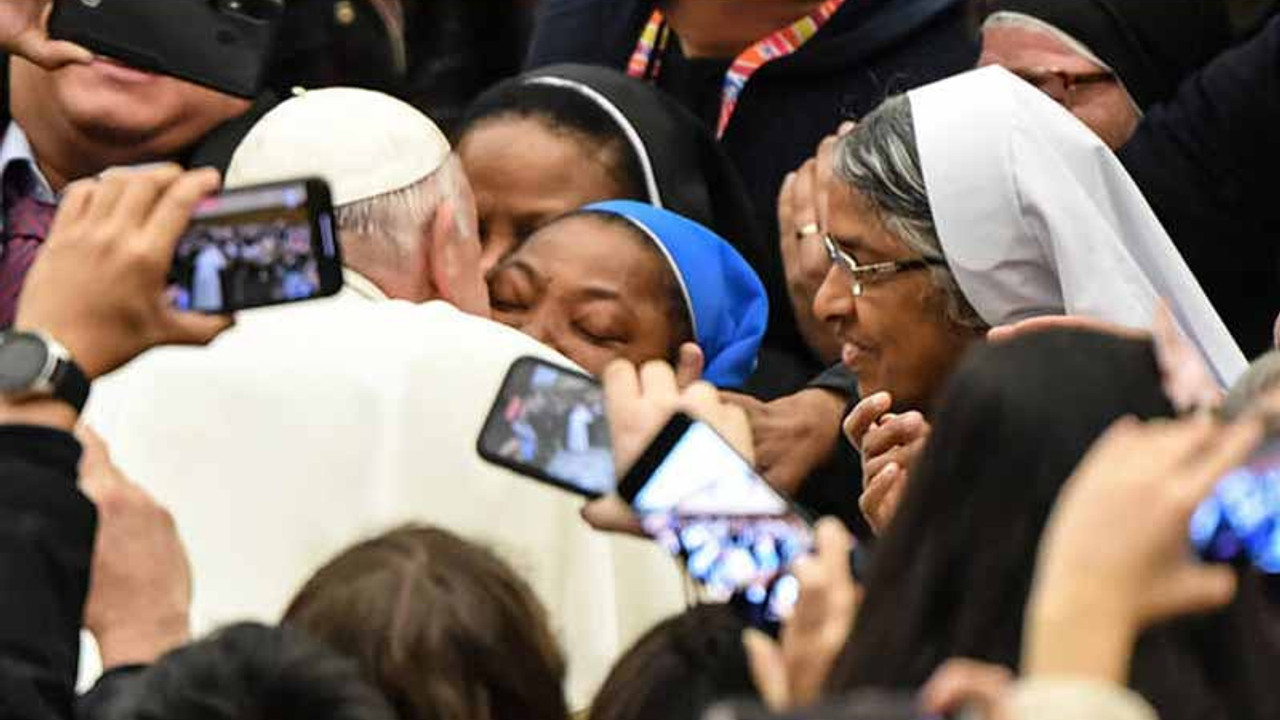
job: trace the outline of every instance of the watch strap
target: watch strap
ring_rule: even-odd
[[[64,355],[56,360],[56,366],[50,378],[50,383],[52,387],[52,396],[72,406],[77,412],[81,412],[86,404],[90,393],[90,381],[78,365],[68,356]]]

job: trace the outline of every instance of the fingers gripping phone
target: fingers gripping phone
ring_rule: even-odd
[[[1191,543],[1200,556],[1207,561],[1240,564],[1251,564],[1268,575],[1280,575],[1280,435],[1273,433],[1264,440],[1245,463],[1229,472],[1220,480],[1211,496],[1201,503],[1191,519],[1189,531]]]
[[[50,37],[75,42],[101,55],[137,69],[173,76],[247,99],[259,95],[264,85],[264,77],[284,12],[284,0],[55,0],[49,23]]]
[[[605,415],[603,393],[599,383],[588,375],[532,357],[523,357],[513,362],[478,439],[478,452],[484,459],[551,485],[588,498],[595,498],[612,491],[615,480],[609,428]]]
[[[219,314],[244,309],[295,302],[333,295],[342,287],[342,262],[328,186],[321,180],[307,179],[231,190],[204,200],[197,208],[187,230],[178,241],[167,290],[171,303],[176,309]]]
[[[710,427],[683,414],[676,414],[619,484],[618,493],[634,507],[646,532],[675,556],[683,558],[689,573],[715,600],[734,604],[751,624],[773,631],[789,615],[798,596],[798,583],[787,571],[793,562],[813,550],[813,530],[807,517],[754,471],[750,464]]]

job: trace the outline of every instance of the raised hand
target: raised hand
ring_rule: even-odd
[[[90,380],[116,369],[151,347],[166,344],[206,344],[232,324],[229,317],[180,312],[172,308],[164,294],[177,240],[188,225],[196,204],[219,187],[219,174],[213,170],[184,171],[175,164],[142,169],[114,170],[97,179],[78,181],[67,188],[48,237],[27,278],[19,304],[14,329],[43,331],[65,347]]]
[[[931,427],[920,412],[914,411],[901,414],[890,413],[892,398],[888,393],[882,392],[867,397],[858,403],[845,421],[844,428],[847,439],[861,455],[863,475],[863,492],[859,500],[860,509],[875,533],[882,534],[894,515],[905,491],[910,474],[931,432]]]
[[[757,689],[767,704],[776,711],[809,705],[817,701],[830,671],[853,631],[863,593],[853,580],[849,556],[855,540],[838,520],[828,518],[821,521],[816,528],[815,555],[797,561],[790,570],[800,585],[799,597],[791,617],[785,622],[778,642],[757,630],[746,630],[743,639]]]
[[[52,4],[50,0],[4,0],[0,5],[0,48],[26,59],[46,69],[55,69],[70,64],[83,64],[93,62],[94,56],[90,51],[74,43],[51,40],[48,35],[47,23]]]
[[[604,387],[606,412],[609,420],[616,477],[623,477],[674,414],[681,411],[710,425],[750,462],[754,462],[751,428],[746,415],[741,409],[723,401],[715,387],[704,381],[697,381],[681,389],[674,369],[665,362],[654,361],[637,368],[626,360],[617,360],[607,366],[601,376]],[[615,495],[590,502],[583,510],[583,518],[596,529],[641,534],[638,522],[625,502]]]
[[[1143,628],[1174,616],[1214,609],[1230,602],[1235,590],[1235,575],[1229,567],[1208,565],[1195,559],[1188,545],[1187,530],[1191,514],[1230,468],[1242,462],[1262,435],[1256,420],[1225,428],[1203,418],[1184,421],[1141,424],[1131,418],[1118,421],[1090,450],[1062,491],[1042,540],[1034,587],[1027,613],[1023,667],[1026,674],[1077,675],[1125,685],[1134,639]]]
[[[192,577],[188,559],[171,514],[141,488],[133,483],[112,463],[104,442],[89,429],[82,426],[76,433],[84,449],[81,465],[81,489],[97,506],[98,520],[90,586],[85,609],[85,627],[96,637],[104,669],[135,664],[149,664],[170,650],[185,644],[190,637],[189,615],[192,596]]]

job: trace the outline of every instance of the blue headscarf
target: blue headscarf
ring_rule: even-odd
[[[754,371],[759,348],[766,329],[769,312],[767,294],[760,279],[752,268],[728,242],[704,226],[672,212],[644,203],[629,201],[610,201],[586,206],[583,211],[613,215],[625,219],[653,241],[672,267],[690,313],[695,339],[705,355],[704,379],[719,387],[740,387]]]

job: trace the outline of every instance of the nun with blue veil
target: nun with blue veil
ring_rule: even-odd
[[[730,243],[701,224],[670,211],[644,203],[624,200],[592,204],[546,225],[495,267],[488,277],[495,319],[554,347],[592,373],[598,373],[612,360],[622,358],[638,363],[654,360],[669,360],[721,388],[739,388],[753,373],[768,321],[769,302],[759,276]]]

